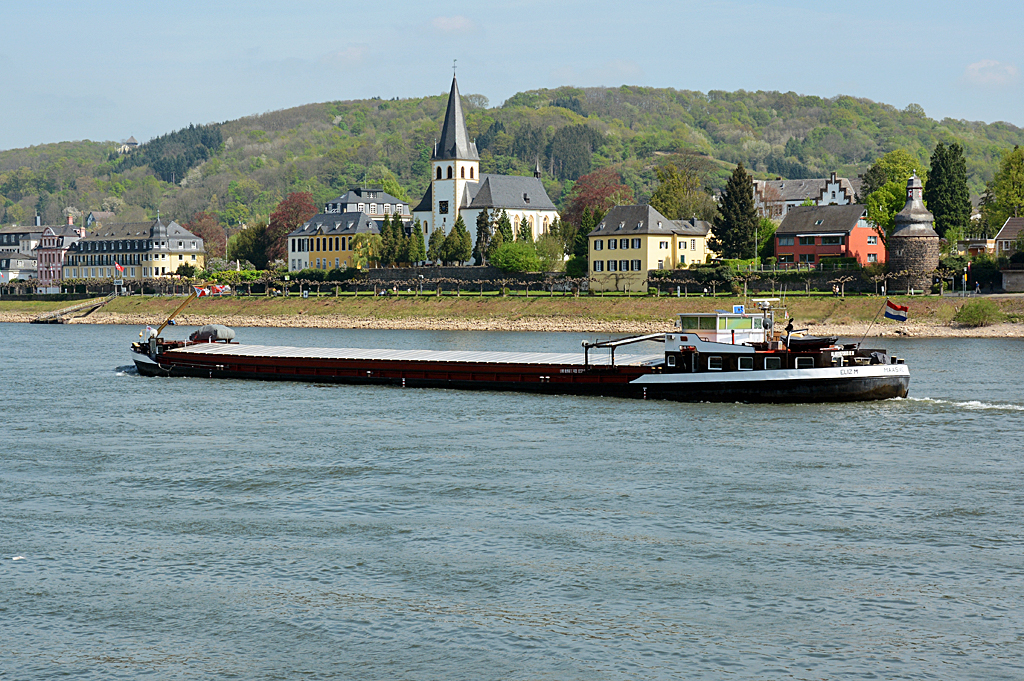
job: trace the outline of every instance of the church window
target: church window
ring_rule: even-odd
[[[451,166],[448,166],[447,171],[447,179],[452,179],[453,177],[453,170]]]
[[[442,171],[440,167],[438,167],[436,171],[436,179],[438,180],[442,179]]]
[[[461,179],[465,179],[466,176],[465,171],[465,167],[462,167],[460,170],[460,175]]]
[[[470,179],[474,179],[474,168],[472,167],[470,167]]]

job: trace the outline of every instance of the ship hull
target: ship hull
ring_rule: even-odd
[[[499,391],[666,400],[685,402],[741,402],[786,403],[868,401],[907,396],[909,387],[909,372],[905,365],[775,371],[684,374],[662,373],[655,367],[639,365],[599,365],[460,363],[364,360],[322,360],[272,356],[237,358],[180,354],[158,355],[155,360],[138,352],[134,359],[140,375],[157,376],[395,386],[399,387]]]

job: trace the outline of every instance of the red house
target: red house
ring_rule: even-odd
[[[866,206],[859,204],[846,205],[798,206],[791,208],[778,229],[775,238],[775,251],[778,263],[783,267],[801,265],[818,267],[823,257],[845,257],[854,258],[863,266],[887,261],[885,247],[873,224],[868,221]]]

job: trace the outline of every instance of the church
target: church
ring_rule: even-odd
[[[431,159],[431,183],[422,200],[413,210],[413,218],[420,221],[427,242],[434,230],[440,229],[448,234],[460,214],[476,245],[476,219],[482,210],[487,209],[493,213],[507,212],[515,235],[524,221],[529,224],[535,240],[549,231],[558,214],[541,181],[539,167],[533,177],[481,174],[476,143],[469,140],[456,79],[453,77],[446,113],[440,137],[435,145]]]

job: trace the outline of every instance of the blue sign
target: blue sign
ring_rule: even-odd
[[[733,308],[733,314],[745,314],[745,306],[743,305],[734,305]]]

